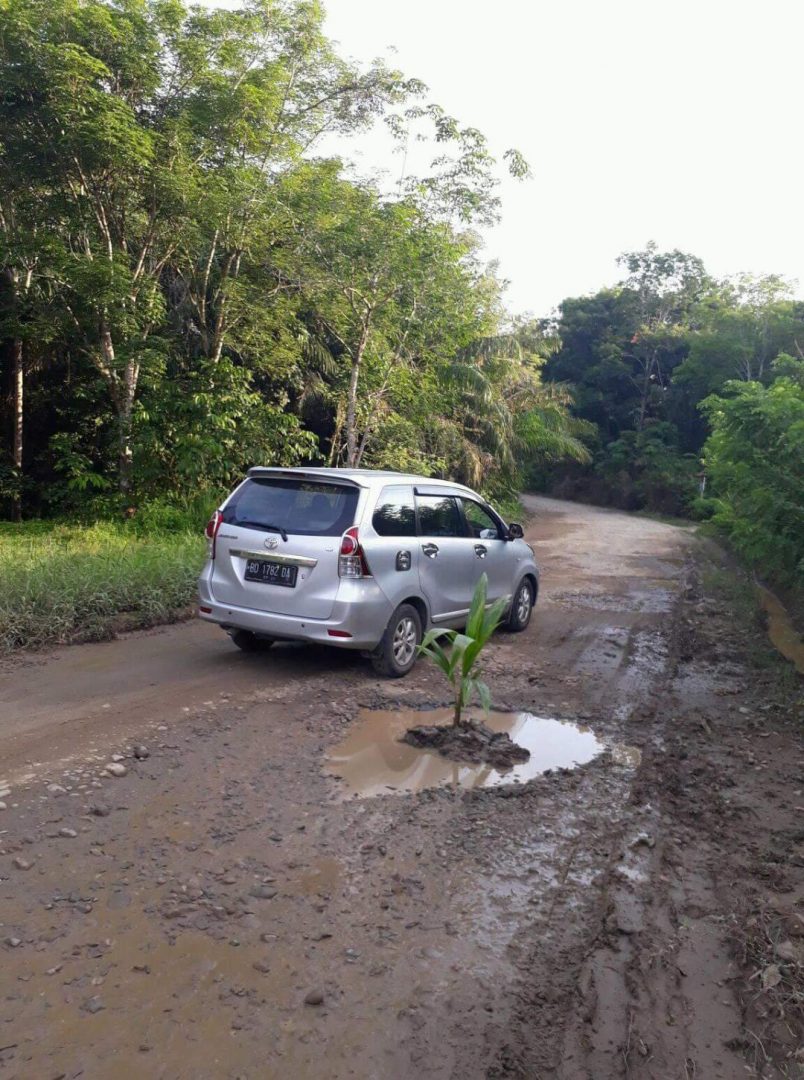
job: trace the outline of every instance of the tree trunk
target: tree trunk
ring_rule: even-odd
[[[352,364],[347,402],[346,421],[347,467],[355,467],[357,462],[356,400],[359,381],[360,361],[356,358]]]
[[[328,462],[328,466],[333,467],[336,465],[341,449],[340,441],[344,422],[344,410],[342,401],[337,403],[335,425],[332,437]]]
[[[99,367],[109,385],[111,395],[117,415],[118,433],[118,488],[121,495],[128,499],[131,490],[132,478],[132,457],[131,442],[133,407],[136,396],[140,367],[138,363],[130,359],[126,363],[122,379],[115,368],[115,355],[114,344],[111,332],[106,322],[102,321],[100,328],[101,359]]]
[[[118,459],[119,487],[120,493],[128,499],[131,493],[133,456],[131,446],[131,441],[133,417],[133,408],[137,391],[139,372],[139,364],[129,360],[126,365],[118,418],[119,426]]]
[[[657,354],[653,350],[643,365],[643,376],[637,426],[637,431],[641,433],[644,428],[647,416],[648,400],[650,392],[651,378],[656,367],[656,360]]]
[[[132,458],[131,442],[132,410],[130,404],[123,402],[118,415],[118,487],[121,495],[128,499],[131,488]]]
[[[640,404],[637,421],[637,432],[641,433],[644,427],[647,407],[647,396],[649,383],[647,373],[642,383],[643,385],[640,400]]]
[[[347,401],[346,423],[347,466],[353,468],[358,466],[358,444],[356,410],[360,371],[363,357],[368,339],[371,321],[371,314],[369,310],[363,324],[357,346],[353,355]]]
[[[13,432],[12,463],[20,485],[22,477],[24,436],[23,429],[24,403],[24,383],[23,342],[19,338],[13,340],[12,349],[13,409]],[[21,490],[18,488],[12,502],[12,521],[22,521],[22,507]]]

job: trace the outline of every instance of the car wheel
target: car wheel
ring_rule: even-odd
[[[382,676],[394,678],[403,677],[411,670],[417,660],[417,648],[422,639],[422,627],[419,612],[411,604],[401,604],[392,615],[381,641],[371,657],[374,670]]]
[[[245,652],[260,652],[270,647],[273,643],[273,639],[262,638],[251,632],[243,629],[228,632],[232,641],[239,649]]]
[[[513,632],[520,632],[525,630],[529,624],[533,609],[534,599],[534,591],[533,586],[529,579],[525,578],[520,584],[515,594],[506,624],[506,629]]]

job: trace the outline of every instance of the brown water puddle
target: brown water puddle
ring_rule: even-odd
[[[345,738],[331,750],[325,770],[343,781],[343,793],[347,796],[370,797],[394,792],[403,793],[450,785],[464,789],[487,788],[505,784],[522,783],[551,769],[570,768],[590,761],[606,748],[589,728],[556,719],[539,717],[526,713],[492,712],[484,721],[492,730],[507,733],[513,741],[530,750],[530,760],[502,771],[484,763],[474,764],[453,762],[436,753],[415,748],[399,741],[406,729],[421,724],[448,724],[453,716],[450,708],[423,712],[414,710],[385,711],[361,710],[358,722]]]
[[[799,673],[804,674],[804,640],[795,627],[789,614],[779,599],[769,590],[757,583],[756,587],[760,604],[768,618],[768,635],[773,645],[785,658],[793,663]]]

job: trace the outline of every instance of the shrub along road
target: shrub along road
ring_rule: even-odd
[[[528,633],[495,637],[484,668],[496,705],[587,724],[611,750],[576,770],[545,773],[527,785],[467,793],[445,788],[351,799],[325,769],[327,752],[357,726],[359,708],[411,709],[447,703],[438,673],[422,664],[402,683],[379,682],[364,661],[346,654],[285,645],[258,656],[239,655],[211,626],[190,624],[19,659],[3,668],[0,695],[0,944],[3,979],[0,1018],[0,1077],[261,1077],[679,1077],[794,1076],[800,1036],[804,932],[802,901],[800,686],[769,654],[758,629],[740,621],[725,594],[711,595],[701,583],[713,555],[688,530],[608,511],[534,498],[530,536],[543,567],[543,593]]]

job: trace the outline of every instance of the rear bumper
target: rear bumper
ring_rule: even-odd
[[[207,577],[203,573],[199,581],[199,616],[224,628],[244,629],[268,637],[284,640],[308,641],[354,649],[374,649],[379,643],[392,613],[391,604],[373,579],[341,580],[331,614],[326,620],[305,618],[222,604],[213,599]]]

